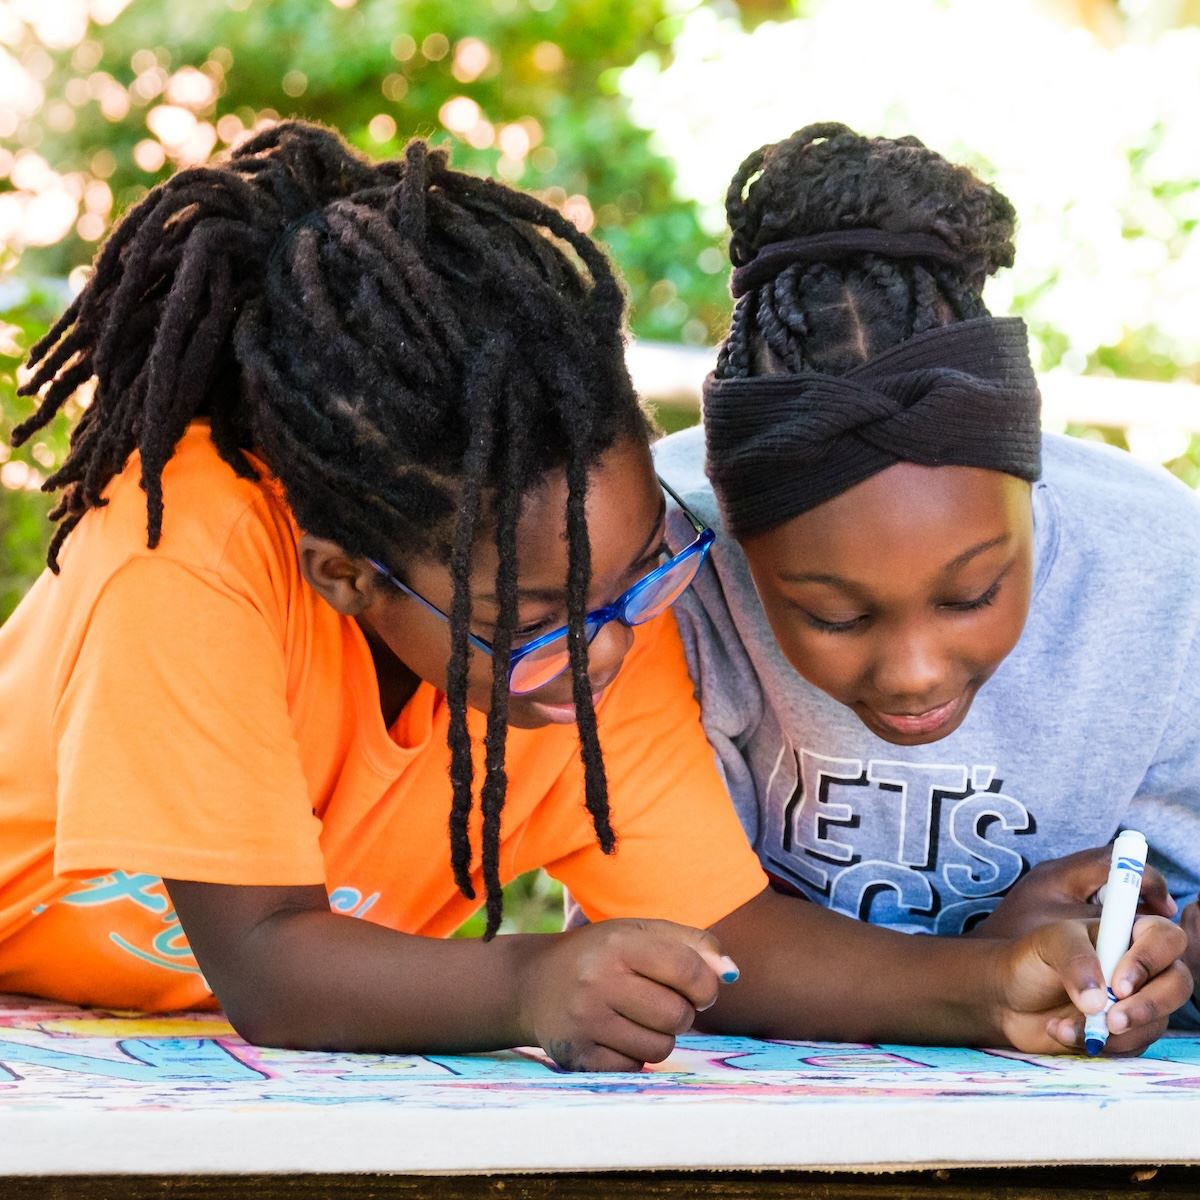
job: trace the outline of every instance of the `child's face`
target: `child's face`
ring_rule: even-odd
[[[765,533],[742,541],[769,623],[786,658],[805,679],[851,709],[878,737],[897,745],[919,745],[943,739],[962,723],[978,690],[1017,643],[1027,614],[1031,592],[1033,531],[1029,484],[992,470],[961,467],[927,467],[900,462],[837,497]]]
[[[586,508],[591,551],[591,584],[588,610],[608,604],[660,562],[665,529],[665,499],[655,477],[648,446],[630,437],[615,444],[590,471]],[[525,499],[517,531],[517,574],[518,600],[516,645],[527,642],[567,623],[565,594],[568,568],[565,473],[559,472]],[[410,671],[444,689],[451,645],[449,625],[403,594],[374,588],[370,605],[358,617]],[[532,693],[509,696],[508,714],[511,725],[528,728],[575,721],[572,675],[568,670]],[[470,630],[485,641],[493,641],[499,608],[496,592],[497,549],[492,537],[484,537],[474,551],[471,574],[473,609]],[[618,622],[609,622],[590,643],[589,666],[593,695],[598,699],[616,675],[633,641],[632,631]],[[408,564],[404,579],[417,593],[447,613],[452,606],[453,583],[446,564],[420,559]],[[469,663],[468,704],[482,712],[491,707],[492,659],[473,649]]]

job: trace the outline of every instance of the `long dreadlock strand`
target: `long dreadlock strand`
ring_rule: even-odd
[[[493,637],[492,687],[485,742],[485,778],[481,794],[482,826],[482,871],[487,901],[485,940],[490,940],[498,930],[502,917],[502,898],[500,868],[501,814],[507,785],[505,759],[508,725],[509,673],[517,615],[517,527],[521,509],[521,494],[511,490],[501,494],[496,515],[498,620]],[[511,477],[520,478],[524,475],[527,454],[525,434],[513,397],[513,388],[511,384],[504,389],[509,402],[505,408],[506,471]]]

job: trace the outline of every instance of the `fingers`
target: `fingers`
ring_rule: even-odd
[[[1200,902],[1194,902],[1187,905],[1182,912],[1179,923],[1188,940],[1188,944],[1183,956],[1184,961],[1193,974],[1195,988],[1200,992]]]
[[[1142,1048],[1164,1031],[1171,1014],[1187,1001],[1191,993],[1191,974],[1180,960],[1176,960],[1129,997],[1118,1002],[1107,1014],[1111,1048],[1115,1053],[1132,1052]]]
[[[643,979],[635,979],[614,1003],[615,1011],[622,1017],[645,1029],[673,1036],[687,1032],[693,1025],[697,1010],[686,998],[671,988]]]
[[[724,984],[732,984],[739,978],[740,972],[733,960],[723,953],[718,939],[711,932],[687,927],[678,927],[685,931],[685,941],[692,945],[696,952],[709,966]]]
[[[678,993],[696,1010],[704,1011],[716,1002],[720,981],[737,979],[737,969],[721,951],[719,941],[709,932],[663,922],[643,922],[643,929],[654,936],[638,938],[627,946],[624,957],[629,969]]]
[[[1187,945],[1187,936],[1163,917],[1145,916],[1135,922],[1132,945],[1114,971],[1113,990],[1120,998],[1107,1013],[1107,1023],[1110,1035],[1104,1051],[1109,1055],[1138,1054],[1165,1032],[1170,1015],[1189,999],[1192,989],[1192,975],[1179,957]],[[1092,968],[1082,942],[1083,928],[1077,924],[1055,927],[1045,957],[1055,967],[1079,1011],[1050,1013],[1046,1027],[1047,1035],[1067,1049],[1078,1050],[1083,1044],[1084,1024],[1082,1012],[1097,1012],[1104,1006],[1083,1007],[1095,997],[1095,990],[1082,986],[1090,980]]]
[[[1139,905],[1139,911],[1173,918],[1179,908],[1169,892],[1167,883],[1161,872],[1148,864],[1144,871],[1142,880]]]
[[[675,1036],[656,1032],[617,1014],[611,1015],[595,1032],[596,1040],[583,1042],[569,1041],[552,1042],[545,1049],[561,1068],[574,1071],[640,1071],[647,1062],[660,1062],[669,1057],[675,1046]]]
[[[1058,875],[1062,892],[1067,896],[1081,902],[1089,902],[1107,880],[1110,868],[1112,848],[1111,844],[1077,852],[1039,864],[1029,873],[1045,873]]]
[[[1042,875],[1056,878],[1059,889],[1065,896],[1081,902],[1092,902],[1107,880],[1111,864],[1112,846],[1108,845],[1081,851],[1039,864],[1030,872],[1031,876]],[[1147,865],[1143,875],[1140,897],[1140,910],[1169,917],[1175,915],[1178,906],[1170,895],[1165,878],[1156,868]]]
[[[1143,916],[1134,922],[1131,947],[1118,963],[1113,975],[1112,986],[1114,992],[1120,1000],[1128,997],[1169,967],[1186,952],[1188,941],[1187,934],[1177,926],[1172,924],[1163,917]]]
[[[623,1054],[608,1047],[594,1044],[578,1047],[571,1043],[561,1042],[545,1047],[548,1054],[559,1067],[568,1071],[639,1072],[643,1067],[645,1062]]]

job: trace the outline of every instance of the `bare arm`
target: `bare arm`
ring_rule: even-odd
[[[696,1010],[715,999],[721,950],[711,934],[662,921],[610,921],[566,934],[501,936],[490,941],[427,938],[403,934],[330,911],[324,888],[230,886],[166,880],[167,889],[204,975],[239,1033],[254,1043],[304,1048],[428,1052],[469,1052],[540,1043],[563,1067],[600,1070],[636,1070],[671,1053],[675,1035],[691,1025]]]
[[[712,927],[722,945],[743,970],[737,987],[723,990],[715,1007],[700,1018],[707,1029],[758,1036],[951,1044],[1013,1045],[1028,1051],[1055,1052],[1078,1046],[1083,1012],[1099,1011],[1104,1002],[1101,971],[1089,935],[1096,922],[1062,921],[1045,925],[1017,941],[913,936],[856,921],[798,898],[782,896],[769,889]],[[1109,1040],[1108,1052],[1127,1053],[1142,1049],[1164,1031],[1169,1014],[1185,1002],[1191,990],[1190,976],[1179,960],[1187,941],[1179,929],[1160,917],[1142,917],[1135,927],[1134,945],[1118,967],[1115,988],[1124,999],[1109,1014],[1115,1036]]]

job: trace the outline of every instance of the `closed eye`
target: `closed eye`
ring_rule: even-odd
[[[567,619],[565,612],[557,612],[537,621],[516,627],[513,634],[514,642],[519,646],[564,625]],[[649,551],[629,568],[630,586],[632,586],[674,553],[664,539],[655,547]],[[494,624],[489,627],[494,630]]]
[[[861,615],[842,621],[827,621],[804,609],[797,606],[802,618],[813,628],[823,632],[834,633],[840,633],[849,632],[861,626],[867,619],[866,615]]]
[[[518,644],[523,644],[550,630],[553,626],[551,622],[546,619],[523,626],[517,627],[514,631],[514,641]]]
[[[958,612],[967,612],[977,610],[992,604],[998,595],[1003,577],[998,578],[980,595],[970,600],[946,603],[942,607]]]
[[[634,577],[635,581],[659,565],[667,558],[671,557],[674,552],[664,539],[660,544],[645,556],[632,568],[631,573]]]

